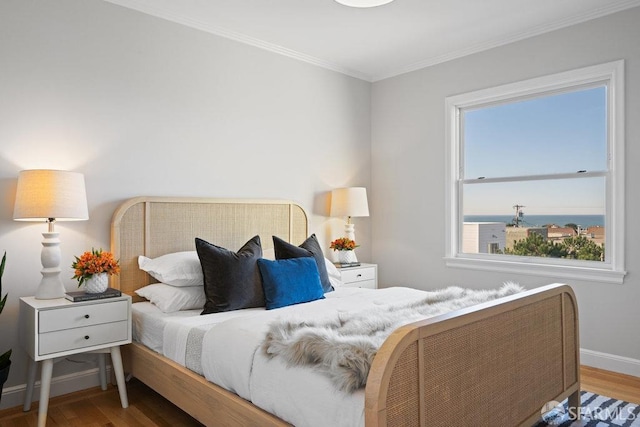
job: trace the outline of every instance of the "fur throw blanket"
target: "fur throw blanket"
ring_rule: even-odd
[[[520,285],[506,282],[499,290],[474,290],[452,287],[430,292],[426,298],[406,304],[384,306],[353,313],[338,313],[335,317],[322,319],[280,319],[270,324],[268,332],[261,348],[268,357],[282,357],[289,366],[311,366],[328,377],[338,389],[350,393],[365,386],[370,367],[377,351],[388,336],[399,327],[423,319],[524,291]]]

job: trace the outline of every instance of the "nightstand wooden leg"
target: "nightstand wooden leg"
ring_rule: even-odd
[[[122,407],[125,408],[129,407],[128,400],[125,379],[121,356],[120,347],[116,346],[111,348],[111,357],[112,365],[114,370],[121,402]]]
[[[98,353],[98,357],[99,373],[101,388],[103,391],[107,390],[106,366],[106,353]]]
[[[29,358],[28,363],[28,369],[27,380],[23,410],[23,411],[28,412],[31,408],[33,393],[38,362],[35,361]]]
[[[46,423],[47,416],[51,382],[52,374],[53,363],[53,359],[47,359],[42,361],[41,382],[40,396],[38,418],[38,427],[45,427]]]

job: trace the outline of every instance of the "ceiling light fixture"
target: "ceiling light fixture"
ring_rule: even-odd
[[[360,8],[367,8],[381,6],[389,3],[394,0],[335,0],[336,2],[346,6]]]

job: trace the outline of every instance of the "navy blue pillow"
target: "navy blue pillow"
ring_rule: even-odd
[[[259,236],[255,236],[239,249],[237,253],[210,243],[198,238],[195,239],[196,250],[202,266],[204,279],[204,289],[206,297],[206,302],[202,314],[222,312],[248,308],[264,306],[264,297],[260,273],[256,262],[262,255],[262,251]]]
[[[330,282],[326,268],[324,255],[315,234],[311,234],[300,246],[296,246],[285,241],[275,236],[272,237],[274,246],[275,258],[278,260],[305,257],[314,257],[322,286],[325,293],[334,290]]]
[[[258,259],[258,266],[261,274],[267,310],[274,309],[324,298],[324,294],[315,260],[311,257],[303,257],[271,261],[264,259]]]

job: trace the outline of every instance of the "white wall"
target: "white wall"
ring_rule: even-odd
[[[423,289],[430,289],[456,284],[473,287],[494,287],[506,280],[515,280],[530,288],[558,281],[555,277],[514,276],[505,274],[446,268],[443,258],[445,247],[445,135],[444,98],[448,96],[619,59],[626,60],[626,219],[626,264],[628,273],[623,286],[574,281],[570,283],[576,291],[580,308],[581,342],[585,362],[640,375],[640,341],[637,330],[640,320],[640,280],[637,260],[640,256],[640,222],[636,218],[640,203],[634,183],[640,182],[640,169],[636,166],[640,160],[640,72],[640,7],[627,11],[375,83],[372,96],[372,191],[375,195],[372,205],[373,260],[379,264],[381,286],[403,284]]]
[[[327,219],[326,193],[336,186],[370,185],[370,83],[97,0],[2,0],[0,8],[0,250],[8,253],[3,292],[9,291],[9,301],[0,319],[0,352],[14,348],[13,365],[5,389],[24,384],[26,373],[25,354],[18,345],[17,330],[18,297],[33,295],[40,279],[40,249],[44,224],[13,222],[12,215],[17,175],[21,169],[44,168],[65,169],[85,173],[90,214],[89,222],[59,223],[56,228],[61,233],[63,280],[69,291],[75,287],[70,266],[74,256],[94,247],[109,248],[110,216],[121,201],[137,195],[155,195],[293,199],[310,213],[311,231],[318,233],[327,253],[329,240],[342,234],[344,221]],[[369,219],[357,218],[360,259],[370,259]],[[66,361],[54,367],[54,378],[90,366]],[[11,404],[5,393],[3,408]]]

